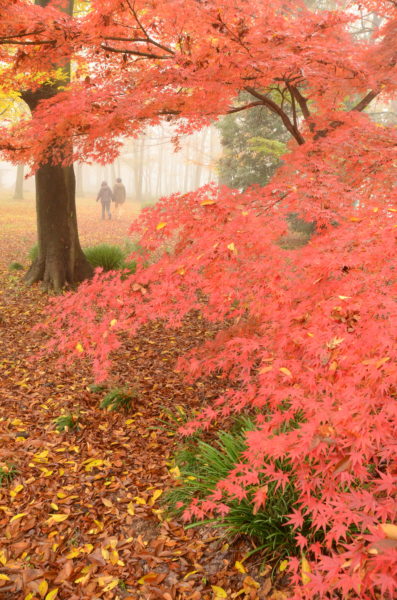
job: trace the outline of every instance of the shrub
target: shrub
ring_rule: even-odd
[[[7,485],[17,476],[18,472],[16,466],[10,463],[5,463],[7,464],[0,465],[0,489],[3,485]]]
[[[121,388],[114,388],[108,392],[100,404],[100,408],[109,410],[110,411],[121,411],[128,412],[131,408],[134,401],[138,398],[138,394],[137,390],[133,389]]]
[[[289,515],[298,504],[299,495],[291,476],[291,467],[288,460],[279,460],[275,466],[290,479],[283,489],[263,475],[257,484],[247,485],[245,498],[239,499],[230,495],[223,498],[223,502],[228,511],[224,516],[217,515],[204,520],[215,526],[224,528],[229,536],[248,535],[263,551],[265,558],[278,561],[289,555],[300,555],[301,550],[297,542],[296,533],[310,537],[314,541],[324,536],[311,531],[311,519],[305,516],[303,525],[296,532],[289,522]],[[246,418],[237,422],[232,431],[222,431],[218,433],[215,441],[211,443],[200,441],[187,444],[174,458],[180,473],[177,485],[167,493],[164,500],[173,514],[182,515],[192,502],[204,501],[215,493],[219,483],[230,475],[235,469],[236,465],[248,464],[244,454],[247,449],[245,433],[256,428],[252,420]],[[263,506],[258,505],[259,494],[263,494]],[[196,521],[196,526],[203,521]]]

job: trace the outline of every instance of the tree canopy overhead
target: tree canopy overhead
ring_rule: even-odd
[[[354,121],[355,113],[363,111],[380,93],[385,99],[396,90],[396,7],[394,1],[350,3],[347,10],[324,11],[307,8],[304,2],[279,1],[270,4],[248,0],[244,2],[194,1],[149,2],[145,0],[103,1],[93,0],[87,12],[77,10],[72,17],[59,12],[60,1],[49,2],[46,8],[17,0],[3,3],[0,30],[0,56],[3,63],[10,66],[2,72],[2,90],[32,89],[56,76],[53,67],[74,58],[74,78],[61,94],[42,102],[32,122],[25,122],[12,132],[11,148],[20,147],[20,153],[39,159],[51,152],[55,159],[64,153],[62,139],[73,137],[74,151],[68,158],[107,160],[117,153],[119,135],[134,134],[163,117],[182,117],[181,130],[201,126],[229,110],[240,110],[232,104],[238,92],[245,90],[252,99],[247,105],[261,105],[276,113],[298,145],[315,140],[335,121]],[[381,25],[370,40],[354,36],[351,29],[358,17],[357,6],[366,6],[382,16]],[[275,101],[270,89],[277,90],[281,101]],[[37,142],[26,149],[26,137]],[[290,105],[290,110],[283,109],[283,100]]]

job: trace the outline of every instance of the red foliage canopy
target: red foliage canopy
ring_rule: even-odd
[[[219,370],[231,381],[230,390],[184,429],[186,433],[210,424],[219,416],[258,408],[257,430],[247,435],[247,463],[229,475],[212,499],[193,504],[187,516],[225,510],[222,494],[244,497],[247,484],[259,483],[262,474],[285,486],[285,475],[274,466],[280,457],[289,458],[300,497],[290,521],[298,528],[304,514],[312,516],[313,527],[326,531],[322,547],[296,534],[311,567],[302,584],[298,561],[290,560],[298,597],[394,597],[397,577],[397,460],[397,367],[396,189],[397,128],[375,125],[363,111],[376,96],[391,99],[397,88],[397,8],[395,0],[364,0],[359,3],[383,17],[371,38],[352,34],[358,12],[352,1],[349,11],[311,11],[295,0],[221,2],[216,0],[92,1],[92,11],[80,17],[59,19],[54,8],[42,11],[30,6],[29,23],[12,27],[22,3],[17,0],[3,7],[8,18],[0,22],[0,50],[25,35],[34,50],[2,51],[1,59],[10,63],[3,85],[33,85],[38,60],[68,60],[72,51],[78,65],[74,82],[55,97],[41,103],[34,116],[5,140],[4,147],[22,148],[26,134],[36,141],[29,149],[19,149],[18,156],[30,155],[36,162],[49,155],[56,158],[64,140],[74,138],[73,157],[109,159],[117,152],[120,135],[138,133],[145,125],[166,117],[179,117],[180,132],[196,128],[224,112],[243,108],[233,104],[237,92],[244,89],[252,95],[251,105],[261,104],[280,116],[293,139],[283,167],[267,187],[240,192],[208,186],[188,195],[171,197],[144,211],[131,228],[149,254],[155,251],[161,258],[148,266],[143,257],[134,276],[98,273],[75,293],[54,301],[50,314],[54,333],[53,346],[69,357],[91,356],[97,376],[104,379],[110,367],[109,355],[125,332],[134,333],[146,320],[160,318],[177,327],[184,315],[196,308],[210,321],[228,321],[229,328],[183,361],[193,377]],[[301,250],[285,251],[276,242],[285,230],[285,214],[295,210],[317,221],[317,233]],[[280,425],[299,415],[299,426],[285,432]],[[48,20],[42,33],[37,28],[44,17]],[[164,253],[165,243],[174,249]]]

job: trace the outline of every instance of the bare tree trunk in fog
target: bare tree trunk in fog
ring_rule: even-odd
[[[190,141],[186,139],[184,162],[185,160],[184,171],[183,191],[185,194],[188,190],[189,188],[189,178],[190,162],[189,164],[190,156],[189,158],[190,150]]]
[[[83,197],[84,195],[83,173],[83,167],[82,163],[77,163],[76,166],[76,193],[77,197]]]
[[[201,179],[203,164],[205,161],[205,146],[208,129],[206,129],[198,133],[199,140],[197,140],[196,149],[196,163],[194,179],[194,189],[200,188]]]
[[[156,197],[158,198],[162,196],[162,182],[163,168],[164,146],[165,140],[164,142],[163,131],[160,140],[160,148],[158,162],[157,176],[156,189]]]
[[[23,193],[24,171],[24,164],[17,164],[17,169],[15,187],[13,198],[13,199],[17,199],[22,200],[23,198]]]
[[[115,184],[116,178],[116,174],[115,165],[116,164],[112,163],[110,165],[110,178],[111,184],[112,186]]]

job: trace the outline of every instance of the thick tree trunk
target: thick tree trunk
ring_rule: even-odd
[[[18,164],[17,167],[17,172],[16,177],[15,188],[14,192],[13,199],[20,200],[24,199],[23,198],[23,193],[24,171],[24,165],[22,164]]]
[[[36,173],[36,196],[38,243],[38,256],[31,266],[25,277],[26,284],[32,284],[42,281],[45,288],[57,292],[68,286],[73,286],[92,275],[92,268],[82,251],[79,241],[78,235],[75,198],[75,180],[73,166],[65,167],[58,165],[42,165]]]
[[[40,165],[35,175],[36,183],[36,199],[38,242],[38,256],[29,269],[25,277],[26,284],[33,284],[41,281],[46,289],[58,292],[68,286],[73,286],[92,275],[93,270],[83,253],[79,242],[75,199],[76,195],[76,184],[73,165],[65,167],[56,164],[48,163]],[[54,97],[58,91],[58,81],[51,84],[45,84],[36,90],[26,90],[22,92],[21,97],[28,105],[34,117],[34,112],[39,102],[44,99]],[[74,0],[68,0],[64,7],[64,11],[69,14],[73,14],[73,6]],[[49,4],[49,0],[35,0],[35,4],[45,7]],[[70,77],[70,63],[61,66],[65,73]]]

